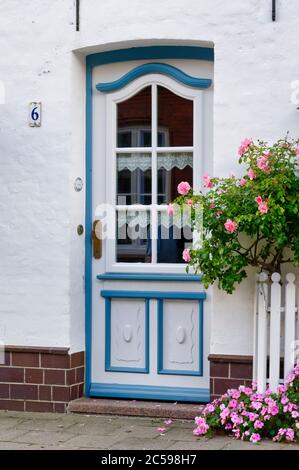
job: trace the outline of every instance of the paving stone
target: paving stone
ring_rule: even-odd
[[[0,416],[0,432],[5,429],[6,430],[14,428],[19,428],[19,427],[23,421],[22,419],[18,419],[10,417],[4,417]]]
[[[190,442],[188,441],[175,441],[169,448],[168,446],[168,450],[184,450],[188,451],[192,450],[197,451],[199,450],[199,445],[197,441]]]
[[[121,432],[128,436],[127,437],[148,438],[155,438],[159,437],[159,433],[156,426],[143,426],[138,423],[138,424],[133,425],[125,426],[119,429],[120,433]]]
[[[65,432],[43,431],[33,431],[25,432],[25,434],[23,429],[23,434],[13,439],[12,438],[13,442],[17,442],[30,444],[51,445],[56,445],[62,442],[64,442],[72,438],[74,436]]]
[[[51,420],[56,420],[60,419],[63,415],[60,413],[55,413],[49,412],[51,413],[43,412],[13,412],[15,416],[22,417],[22,419],[47,420],[47,421]]]
[[[160,435],[161,439],[170,440],[177,441],[175,440],[182,441],[194,441],[195,437],[194,438],[193,432],[194,426],[190,427],[181,427],[183,428],[177,427],[172,427],[170,426],[166,431],[164,435]]]
[[[113,450],[167,450],[170,446],[174,444],[174,441],[164,441],[164,442],[159,439],[155,439],[145,438],[141,439],[135,438],[126,438],[106,449]]]
[[[220,450],[299,450],[299,444],[281,444],[270,441],[263,441],[256,445],[246,442],[238,441],[226,436],[216,436],[212,439],[201,438],[197,439],[192,433],[195,423],[188,421],[174,420],[164,435],[159,435],[157,428],[164,426],[164,418],[145,418],[135,417],[90,415],[69,415],[36,413],[0,412],[0,449],[16,450],[27,449],[38,450],[47,449],[51,450],[74,449],[133,450],[137,449],[152,450]]]
[[[68,422],[64,420],[46,420],[38,419],[36,420],[32,419],[29,420],[25,420],[19,424],[18,424],[17,428],[21,430],[25,430],[46,431],[44,430],[51,431],[61,431],[64,429],[68,429],[68,431],[72,433],[72,431],[69,431],[73,426],[78,426],[72,422]],[[1,428],[1,421],[0,426]]]
[[[80,435],[73,437],[63,444],[65,448],[74,447],[79,448],[102,449],[107,449],[112,448],[110,447],[123,439],[123,434],[118,435],[117,433],[113,435],[109,436],[84,435]]]
[[[24,434],[24,431],[16,429],[17,428],[11,429],[4,429],[0,427],[0,442],[6,442],[10,441],[15,442],[15,438],[16,439]]]
[[[0,442],[0,450],[29,450],[33,447],[28,444],[20,444],[12,442]]]

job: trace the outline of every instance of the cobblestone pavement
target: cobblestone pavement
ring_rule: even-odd
[[[279,444],[268,441],[255,445],[239,441],[226,437],[218,436],[212,439],[204,439],[198,440],[192,435],[193,423],[186,421],[175,421],[169,426],[165,435],[160,435],[156,428],[163,425],[163,420],[159,419],[124,417],[117,416],[113,417],[107,416],[71,414],[65,415],[57,414],[6,412],[0,411],[0,449],[23,450],[55,449],[62,450],[88,449],[123,450],[136,449],[153,450],[206,450],[252,449],[263,450],[267,449],[276,450],[299,450],[299,446],[295,444]]]

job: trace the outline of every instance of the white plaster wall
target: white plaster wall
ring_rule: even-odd
[[[76,321],[76,306],[72,310],[71,298],[74,302],[77,291],[82,293],[82,261],[77,272],[77,288],[70,274],[77,260],[70,254],[75,242],[73,234],[75,221],[79,223],[72,210],[73,204],[77,205],[77,212],[83,208],[84,195],[80,194],[80,200],[71,189],[70,180],[73,176],[73,168],[80,152],[80,168],[84,167],[84,155],[78,141],[72,138],[75,118],[72,114],[72,105],[79,92],[72,94],[72,73],[77,72],[72,61],[71,49],[74,40],[73,11],[73,2],[54,0],[23,2],[19,0],[3,0],[0,4],[0,79],[4,82],[6,90],[6,103],[0,106],[0,251],[0,330],[4,343],[9,344],[43,346],[73,346],[79,349],[82,344],[81,338],[71,327],[71,314]],[[28,126],[28,102],[41,100],[43,108],[42,128],[32,128]],[[79,303],[81,326],[83,322],[82,299]],[[77,246],[77,257],[82,257],[82,248]],[[71,145],[77,150],[72,152]]]
[[[277,0],[278,16],[276,24],[271,22],[271,2],[267,0],[146,0],[81,0],[81,32],[74,32],[74,0],[2,0],[0,7],[0,78],[6,85],[6,104],[0,106],[0,205],[1,260],[0,265],[0,320],[6,331],[6,342],[13,344],[70,345],[75,351],[83,346],[83,239],[76,236],[76,225],[82,222],[84,207],[84,192],[75,194],[72,187],[74,177],[84,173],[84,57],[86,53],[136,45],[159,44],[215,44],[214,97],[214,174],[224,175],[236,169],[236,150],[241,139],[246,136],[276,139],[288,131],[297,137],[299,116],[295,105],[290,102],[291,82],[299,79],[299,61],[295,58],[299,40],[297,0]],[[251,283],[246,281],[232,298],[214,290],[212,324],[212,353],[251,354]],[[30,129],[27,124],[27,105],[30,100],[42,100],[44,107],[43,127],[39,129]]]

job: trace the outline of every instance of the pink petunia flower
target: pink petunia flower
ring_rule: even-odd
[[[207,433],[209,426],[206,422],[205,418],[201,417],[196,417],[195,419],[195,423],[197,427],[194,429],[193,434],[197,436],[201,436]]]
[[[284,405],[288,403],[289,401],[289,399],[285,396],[284,395],[281,399],[281,403]]]
[[[281,393],[285,393],[287,391],[287,387],[284,385],[282,384],[278,386],[278,392]]]
[[[190,249],[185,249],[182,254],[182,257],[185,262],[188,263],[191,261]]]
[[[215,406],[213,404],[210,404],[206,405],[204,412],[205,410],[205,413],[213,413],[215,410]]]
[[[227,220],[224,224],[225,229],[229,232],[232,233],[236,231],[237,229],[237,223],[231,220],[232,219],[227,219]]]
[[[238,401],[236,399],[232,399],[232,401],[231,399],[228,405],[230,408],[236,409],[238,406]]]
[[[257,419],[254,423],[254,428],[257,429],[262,429],[264,427],[264,423],[262,421],[258,420]]]
[[[295,434],[294,433],[293,429],[289,428],[286,430],[285,437],[286,435],[286,440],[289,441],[294,441]]]
[[[204,173],[203,175],[203,179],[204,187],[207,188],[211,189],[213,187],[213,183],[210,176],[209,177],[208,173]]]
[[[253,433],[250,438],[250,440],[252,443],[256,443],[260,441],[261,439],[261,437],[259,433]]]
[[[172,424],[172,420],[170,419],[168,419],[164,421],[164,423],[167,427],[168,426]]]
[[[274,403],[271,403],[268,407],[268,413],[273,416],[276,416],[274,415],[278,414],[279,410],[278,406]]]
[[[164,427],[158,427],[157,430],[160,434],[164,434],[166,430],[166,428]]]
[[[250,180],[252,180],[256,179],[256,174],[254,170],[253,169],[249,169],[247,173],[248,176]]]
[[[177,188],[179,194],[184,195],[188,194],[189,190],[190,192],[191,187],[189,183],[184,181],[180,183],[179,184]]]

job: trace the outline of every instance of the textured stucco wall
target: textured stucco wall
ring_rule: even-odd
[[[278,0],[278,16],[276,24],[271,22],[271,2],[267,0],[213,0],[81,0],[81,32],[75,33],[74,0],[3,0],[0,4],[0,78],[6,87],[6,104],[0,106],[0,251],[0,333],[9,344],[70,345],[75,351],[83,346],[83,238],[76,235],[76,225],[82,222],[84,207],[84,192],[75,194],[72,187],[73,180],[84,173],[84,57],[86,53],[133,45],[162,44],[215,44],[214,94],[214,174],[224,175],[236,169],[236,152],[240,139],[247,135],[273,140],[289,132],[298,136],[299,113],[290,101],[291,81],[299,79],[299,61],[295,59],[299,40],[297,0]],[[252,283],[248,281],[241,286],[234,297],[228,297],[214,290],[212,325],[212,353],[251,354],[252,303],[251,298]],[[29,129],[27,121],[27,105],[30,100],[42,100],[44,109],[43,124],[40,129]]]

